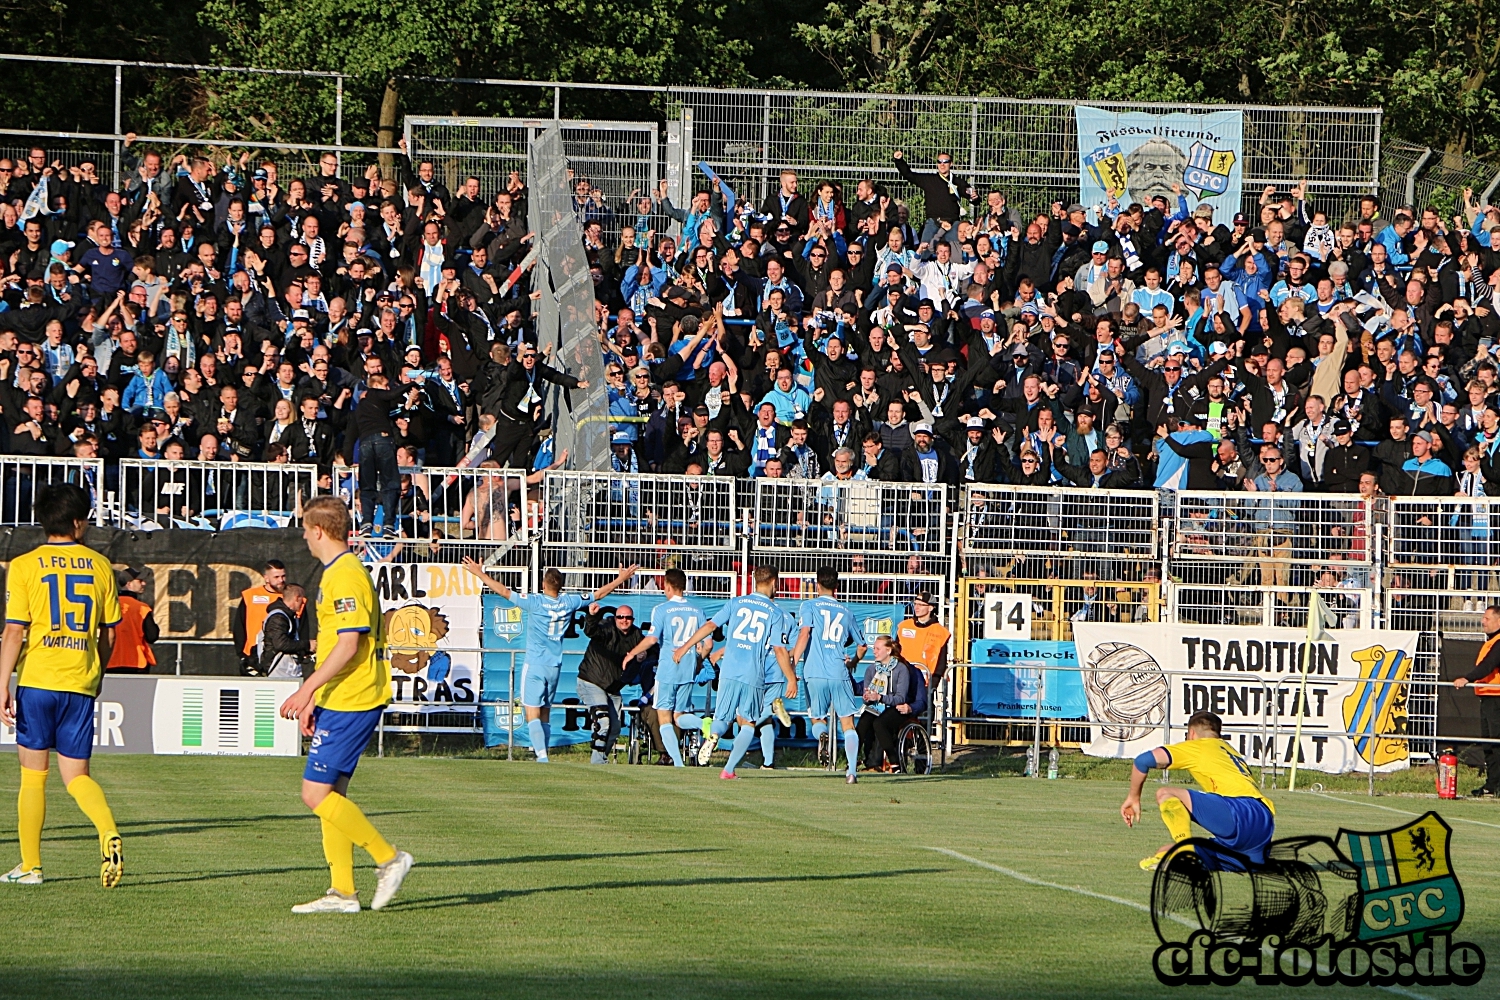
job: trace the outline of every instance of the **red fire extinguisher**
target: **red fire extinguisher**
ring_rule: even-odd
[[[1456,799],[1457,766],[1458,760],[1451,747],[1443,750],[1437,761],[1436,784],[1437,795],[1441,799]]]

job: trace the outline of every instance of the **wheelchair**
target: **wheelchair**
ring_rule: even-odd
[[[930,737],[925,722],[915,721],[904,726],[898,735],[899,771],[904,774],[921,775],[931,774],[932,769],[932,757]]]
[[[659,755],[665,752],[660,743],[657,732],[644,720],[642,708],[638,706],[635,711],[629,712],[630,720],[627,736],[627,762],[632,765],[657,763]],[[686,766],[697,766],[698,754],[704,739],[701,728],[696,727],[680,732],[683,758]]]

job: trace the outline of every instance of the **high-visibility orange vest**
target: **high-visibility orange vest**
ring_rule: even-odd
[[[898,626],[897,637],[901,643],[902,655],[908,662],[922,669],[930,678],[939,662],[940,656],[950,638],[950,632],[935,619],[929,625],[920,625],[913,619],[906,619]]]
[[[270,605],[280,598],[281,594],[269,590],[263,585],[245,589],[241,595],[245,618],[245,644],[241,652],[247,655],[254,651],[255,644]]]
[[[1485,677],[1471,685],[1475,694],[1481,696],[1500,696],[1500,668],[1497,668]],[[1476,666],[1482,663],[1494,645],[1500,641],[1500,632],[1488,638],[1480,648],[1476,657]]]
[[[154,652],[145,640],[143,624],[153,610],[150,606],[128,594],[119,594],[121,619],[115,629],[115,639],[107,669],[128,668],[144,670],[156,664]]]

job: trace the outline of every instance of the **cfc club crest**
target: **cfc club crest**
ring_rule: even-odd
[[[1188,162],[1183,171],[1182,182],[1185,188],[1195,191],[1200,201],[1206,198],[1226,193],[1229,187],[1230,175],[1237,156],[1232,150],[1217,150],[1196,141],[1189,150]]]
[[[1407,686],[1404,682],[1409,674],[1410,662],[1404,651],[1387,649],[1378,645],[1351,652],[1351,657],[1358,666],[1362,680],[1342,702],[1342,714],[1347,732],[1358,735],[1352,737],[1357,753],[1367,763],[1380,766],[1406,759],[1409,751],[1404,739],[1381,739],[1380,735],[1404,735],[1407,723]]]
[[[1083,162],[1086,169],[1095,182],[1107,192],[1110,197],[1119,198],[1127,188],[1128,177],[1126,158],[1117,143],[1096,148],[1084,158]]]
[[[1248,977],[1262,985],[1472,985],[1482,978],[1487,960],[1479,946],[1454,939],[1464,914],[1463,894],[1450,862],[1451,827],[1433,811],[1401,827],[1375,832],[1338,831],[1337,837],[1305,836],[1272,841],[1262,866],[1243,859],[1245,871],[1210,870],[1195,851],[1196,837],[1174,847],[1157,870],[1152,889],[1152,921],[1161,944],[1153,956],[1157,978],[1166,985],[1232,985]]]

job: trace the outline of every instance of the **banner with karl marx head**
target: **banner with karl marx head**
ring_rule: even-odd
[[[1186,201],[1189,213],[1203,203],[1214,207],[1214,222],[1229,224],[1241,207],[1243,151],[1243,113],[1239,111],[1158,114],[1118,111],[1081,106],[1075,108],[1080,162],[1080,203],[1086,207],[1107,206],[1113,197],[1122,210],[1135,202],[1150,210],[1153,198],[1165,198],[1169,217],[1180,210],[1177,187]]]
[[[1309,645],[1306,630],[1160,623],[1126,624],[1074,622],[1074,637],[1093,736],[1086,752],[1096,756],[1130,758],[1155,747],[1186,739],[1186,722],[1197,711],[1211,711],[1222,719],[1225,738],[1252,764],[1289,766],[1299,751],[1302,768],[1334,773],[1396,770],[1408,767],[1407,735],[1409,682],[1413,675],[1418,633],[1380,630],[1334,629]],[[1301,714],[1300,752],[1296,729]]]

